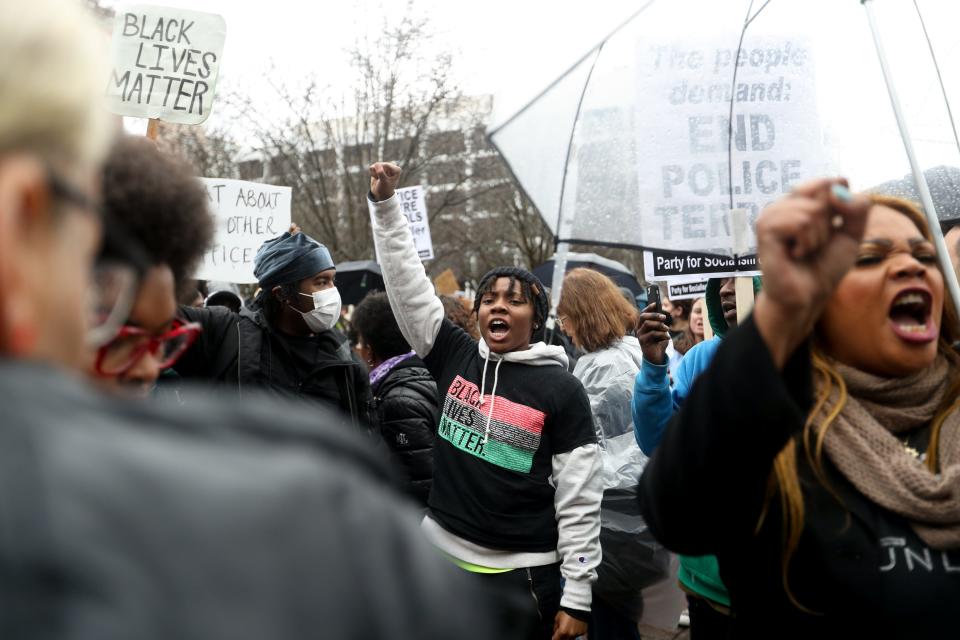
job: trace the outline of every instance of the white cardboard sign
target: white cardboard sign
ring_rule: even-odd
[[[696,281],[684,283],[667,283],[668,296],[669,300],[673,301],[689,299],[697,299],[705,296],[707,284],[707,281]]]
[[[237,283],[256,283],[253,260],[261,244],[288,231],[291,221],[291,188],[230,179],[201,178],[207,188],[210,210],[215,219],[216,232],[213,248],[206,253],[196,275],[197,279],[223,281]]]
[[[180,124],[199,124],[205,121],[211,112],[225,37],[225,21],[218,15],[168,7],[136,4],[119,7],[115,15],[111,51],[112,67],[106,89],[108,110],[119,115],[157,119]]]
[[[826,161],[817,105],[813,59],[805,39],[786,36],[756,36],[745,41],[741,51],[720,40],[694,40],[654,43],[646,41],[638,45],[637,133],[640,216],[645,247],[670,247],[673,252],[653,251],[653,281],[673,276],[744,274],[753,270],[730,259],[722,265],[686,252],[734,254],[730,207],[747,210],[748,235],[745,254],[756,252],[753,226],[761,210],[804,179],[820,174]],[[732,163],[727,151],[732,144]]]
[[[433,259],[434,255],[427,211],[425,195],[425,191],[421,185],[396,189],[395,193],[400,203],[401,211],[406,218],[419,256],[422,261]],[[374,214],[372,204],[370,207],[371,225],[374,220]],[[375,259],[380,262],[379,254]]]

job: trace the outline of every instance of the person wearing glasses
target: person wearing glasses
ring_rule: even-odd
[[[112,389],[141,396],[150,394],[164,370],[174,365],[178,359],[200,335],[201,325],[182,318],[177,304],[178,292],[188,288],[194,269],[212,239],[213,223],[208,211],[206,191],[183,161],[163,153],[150,140],[125,135],[113,147],[104,166],[102,196],[106,225],[124,236],[118,243],[129,251],[132,246],[139,249],[139,283],[127,316],[109,339],[97,349],[89,369],[98,382]]]
[[[149,332],[146,354],[172,329],[171,316],[150,310],[141,280],[156,265],[147,248],[137,251],[132,233],[101,217],[97,194],[109,128],[101,102],[109,68],[97,52],[106,43],[97,25],[76,0],[0,0],[0,408],[0,638],[102,638],[242,640],[304,638],[522,638],[514,619],[486,616],[487,597],[424,540],[412,509],[390,491],[383,463],[365,440],[345,432],[341,416],[314,406],[310,411],[262,397],[244,400],[199,397],[187,408],[172,403],[132,401],[101,392],[81,376],[94,349],[117,338],[123,324]],[[94,267],[102,230],[111,252]],[[169,294],[169,277],[156,280]]]

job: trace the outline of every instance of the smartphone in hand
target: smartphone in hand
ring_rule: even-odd
[[[672,325],[672,315],[664,312],[662,306],[661,295],[659,286],[655,285],[648,286],[647,291],[648,303],[655,303],[655,312],[666,316],[665,317],[664,324],[668,326]]]

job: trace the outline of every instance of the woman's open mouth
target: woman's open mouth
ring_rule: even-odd
[[[488,325],[488,333],[491,338],[495,340],[503,340],[509,332],[510,328],[509,324],[505,320],[497,318],[490,321]]]
[[[898,294],[891,305],[889,316],[893,331],[900,338],[908,342],[919,343],[928,343],[938,338],[939,328],[933,320],[931,313],[932,303],[932,297],[928,291],[921,289],[907,289]]]

